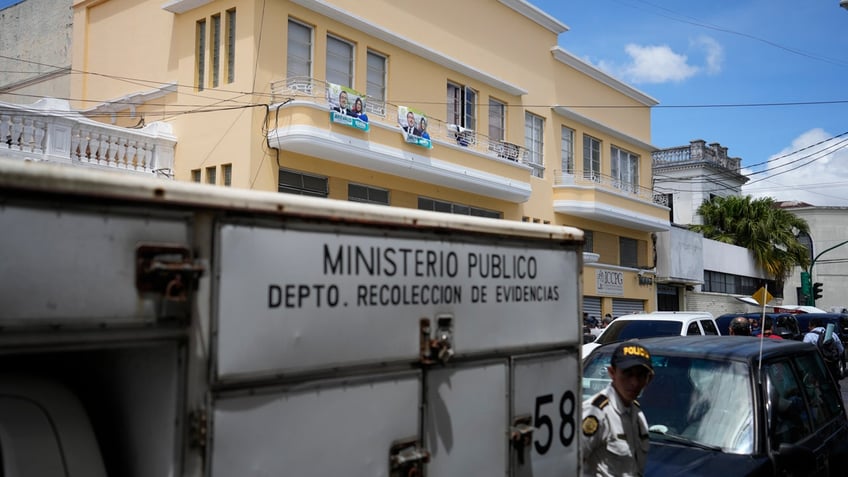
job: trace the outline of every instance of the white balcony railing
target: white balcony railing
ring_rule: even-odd
[[[533,168],[544,170],[541,165],[532,164],[529,159],[529,151],[521,146],[486,136],[476,131],[471,130],[433,118],[428,117],[428,133],[431,139],[454,143],[474,151],[519,163],[527,165]],[[329,107],[329,102],[327,96],[327,86],[325,82],[308,77],[294,77],[283,80],[272,82],[273,102],[282,102],[289,99],[309,101]],[[369,121],[381,123],[399,127],[398,118],[398,106],[387,102],[368,97],[365,103],[366,112],[369,116]]]
[[[655,203],[659,205],[668,206],[666,195],[661,194],[657,194],[651,189],[643,187],[608,176],[596,173],[579,174],[569,173],[564,173],[561,171],[554,171],[554,177],[555,185],[578,185],[596,187],[632,196],[641,200]]]
[[[172,176],[176,138],[172,135],[170,124],[157,122],[140,129],[124,128],[93,121],[72,110],[67,100],[43,99],[28,106],[0,102],[0,156],[30,160],[76,164],[148,174]]]

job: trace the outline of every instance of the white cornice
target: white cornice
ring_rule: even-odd
[[[296,4],[344,24],[374,37],[382,40],[404,50],[491,86],[516,96],[527,94],[527,90],[469,66],[463,62],[436,52],[396,33],[387,30],[335,6],[324,0],[291,0]]]
[[[294,152],[338,163],[398,176],[515,203],[522,203],[529,199],[531,191],[530,183],[514,180],[457,164],[411,153],[401,149],[333,132],[328,129],[302,125],[288,127],[278,128],[269,132],[268,139],[271,147]]]
[[[535,6],[523,0],[498,0],[503,4],[552,32],[558,35],[569,30],[569,27]]]
[[[128,109],[134,110],[138,106],[150,101],[169,95],[177,91],[177,84],[175,80],[174,82],[163,84],[160,87],[144,91],[134,92],[99,104],[81,112],[85,114],[104,113],[114,113]]]
[[[565,200],[556,200],[554,204],[554,212],[581,217],[587,219],[648,232],[662,232],[670,229],[669,221],[637,213],[631,210],[614,207],[593,201]]]
[[[648,143],[646,143],[632,136],[623,133],[601,123],[573,111],[566,107],[557,105],[552,108],[555,113],[584,125],[591,127],[615,138],[619,139],[628,143],[636,145],[650,152],[658,150],[658,148]]]
[[[214,0],[169,0],[161,6],[162,9],[176,14],[181,14],[212,2]]]
[[[654,106],[660,103],[659,101],[617,79],[582,60],[558,46],[550,48],[555,59],[594,79],[647,106]]]

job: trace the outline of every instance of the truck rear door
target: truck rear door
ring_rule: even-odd
[[[580,374],[579,353],[578,286],[581,266],[578,241],[534,239],[506,234],[466,233],[419,225],[402,226],[291,218],[278,222],[228,220],[217,225],[214,296],[214,360],[211,467],[213,476],[254,475],[517,475],[549,476],[578,473],[576,430]]]

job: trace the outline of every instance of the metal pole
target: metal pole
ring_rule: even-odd
[[[813,268],[815,264],[819,257],[828,252],[843,245],[848,244],[848,239],[823,251],[816,255],[813,259],[808,269],[808,272],[812,282],[812,274]],[[811,306],[815,306],[815,299],[811,290],[809,301]]]

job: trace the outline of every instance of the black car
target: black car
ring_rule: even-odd
[[[840,393],[814,345],[792,340],[777,340],[730,336],[646,338],[638,341],[651,352],[655,376],[638,400],[649,424],[651,445],[644,476],[781,476],[848,476],[848,421]],[[610,380],[606,370],[614,348],[616,344],[598,347],[583,362],[583,400],[606,387]]]
[[[785,339],[799,340],[803,339],[803,335],[807,330],[801,327],[796,318],[798,315],[787,313],[765,313],[765,321],[769,323],[774,323],[771,331]],[[751,320],[763,321],[763,313],[731,313],[722,315],[716,318],[716,323],[723,335],[728,334],[729,325],[733,318],[741,316]],[[763,323],[760,323],[761,330]]]

